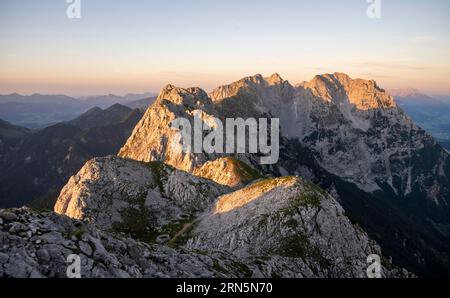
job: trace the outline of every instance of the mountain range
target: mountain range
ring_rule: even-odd
[[[30,204],[36,207],[52,209],[59,192],[70,176],[77,172],[88,159],[117,153],[121,146],[131,134],[133,128],[143,115],[139,109],[133,109],[119,104],[115,104],[107,109],[93,108],[80,116],[70,121],[56,124],[40,130],[30,130],[15,126],[3,121],[0,124],[0,207],[20,206]]]
[[[438,97],[436,98],[426,95],[415,89],[397,89],[389,91],[394,97],[400,107],[420,126],[429,132],[448,150],[450,150],[450,102],[448,99]]]
[[[0,211],[0,226],[4,241],[10,249],[0,249],[0,276],[22,277],[31,276],[64,277],[64,255],[77,252],[83,256],[83,277],[366,277],[367,256],[375,254],[381,256],[383,277],[434,276],[450,276],[450,154],[428,133],[413,121],[391,95],[371,80],[353,79],[342,73],[317,75],[311,81],[293,85],[276,74],[266,78],[258,74],[217,88],[209,93],[197,87],[185,88],[167,85],[143,115],[137,119],[133,130],[116,155],[97,154],[70,178],[59,194],[53,212],[39,212],[25,208]],[[260,165],[258,154],[196,153],[180,150],[180,140],[169,124],[179,116],[194,122],[194,115],[200,113],[203,121],[208,122],[213,118],[280,118],[281,131],[279,163],[272,165]],[[71,125],[89,130],[90,121],[106,122],[115,119],[94,108]],[[21,155],[27,162],[27,154],[35,153],[41,155],[49,144],[61,144],[60,140],[34,149],[33,142],[20,144],[31,152]]]
[[[63,95],[50,95],[34,94],[27,96],[15,93],[8,95],[0,95],[0,118],[13,124],[33,129],[44,128],[57,123],[70,120],[78,116],[92,108],[97,107],[104,109],[112,105],[117,103],[131,107],[144,109],[148,107],[154,99],[154,94],[150,93],[138,94],[127,94],[123,96],[110,95],[94,96],[76,98]]]

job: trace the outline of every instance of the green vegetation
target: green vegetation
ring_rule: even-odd
[[[286,239],[280,246],[276,253],[277,253],[281,256],[296,258],[307,259],[312,259],[318,262],[321,267],[324,268],[331,266],[331,262],[322,256],[322,255],[318,249],[312,246],[306,235],[298,234],[293,236]]]
[[[213,269],[221,273],[227,274],[229,273],[226,269],[221,266],[220,265],[218,260],[216,259],[214,259],[213,262]]]
[[[153,161],[146,164],[151,170],[154,176],[156,184],[161,192],[165,191],[164,190],[163,185],[164,180],[166,180],[168,175],[168,170],[171,170],[172,168],[162,162],[157,161]]]
[[[127,200],[130,204],[134,204],[131,207],[125,208],[119,211],[121,217],[121,221],[113,223],[112,228],[113,231],[119,232],[131,235],[133,238],[149,243],[153,242],[157,235],[157,230],[156,232],[154,228],[155,224],[155,219],[150,209],[145,206],[146,195],[144,194],[135,198],[127,198]],[[125,196],[127,194],[121,194]]]
[[[260,216],[259,223],[258,222],[259,226],[266,226],[268,222],[269,215],[265,214],[263,214]]]
[[[323,189],[317,185],[311,182],[307,181],[304,180],[305,186],[308,189],[306,190],[313,191],[319,193],[324,196],[327,196],[327,192]]]
[[[320,199],[321,199],[320,195],[316,192],[311,192],[307,191],[305,192],[301,192],[295,197],[291,199],[291,203],[294,207],[298,208],[299,207],[306,207],[319,208],[320,206]]]
[[[253,274],[252,273],[252,272],[247,265],[244,264],[236,261],[231,261],[231,265],[235,270],[241,274],[242,274],[241,276],[245,278],[251,278]]]
[[[170,246],[173,248],[176,248],[186,243],[191,236],[191,232],[195,226],[196,222],[192,217],[187,219],[179,220],[170,224],[165,226],[163,230],[162,234],[168,234],[171,239],[168,244]]]
[[[76,229],[72,231],[69,236],[71,237],[74,236],[79,240],[84,235],[85,231],[82,229]]]
[[[263,176],[260,172],[247,164],[237,159],[233,158],[227,158],[227,162],[231,163],[237,170],[237,174],[242,178],[243,182],[249,182],[258,179],[262,178]]]

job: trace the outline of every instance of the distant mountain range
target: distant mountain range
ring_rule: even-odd
[[[8,95],[0,95],[0,118],[13,124],[29,128],[43,128],[60,122],[67,121],[76,117],[94,107],[98,107],[103,109],[117,103],[135,108],[147,108],[155,94],[151,93],[135,94],[128,94],[123,96],[109,95],[95,96],[76,98],[63,95],[50,95],[34,94],[25,96],[15,93]]]
[[[136,124],[142,116],[142,110],[134,109],[118,104],[116,104],[104,110],[98,107],[93,108],[73,120],[56,124],[40,130],[31,130],[13,125],[4,121],[0,121],[0,207],[19,206],[30,203],[36,207],[52,209],[54,203],[62,186],[67,182],[68,178],[79,170],[88,159],[95,157],[116,154],[128,138]]]
[[[426,95],[415,89],[395,89],[389,91],[394,97],[399,106],[420,126],[430,133],[448,150],[450,150],[450,97],[441,96],[439,97],[433,97]]]

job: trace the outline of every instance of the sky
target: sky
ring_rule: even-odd
[[[375,79],[382,88],[415,88],[430,94],[450,94],[450,0],[381,0],[381,15],[380,19],[368,18],[366,11],[370,4],[365,0],[316,0],[312,1],[290,0],[244,0],[81,0],[81,19],[71,19],[67,17],[68,0],[0,0],[0,95],[15,92],[23,94],[39,93],[52,94],[82,95],[158,91],[169,82],[182,87],[199,86],[208,91],[217,86],[235,81],[243,77],[260,73],[266,76],[276,72],[294,84],[312,79],[316,74],[344,72],[355,78]]]

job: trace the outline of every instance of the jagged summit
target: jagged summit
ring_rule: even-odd
[[[284,82],[284,79],[277,73],[272,74],[269,78],[264,79],[268,82],[272,84],[279,84]]]
[[[306,88],[312,91],[313,95],[334,103],[340,105],[344,104],[348,101],[352,105],[353,105],[360,110],[367,110],[380,108],[384,109],[397,107],[394,100],[385,90],[380,88],[374,80],[353,79],[346,74],[337,72],[333,74],[316,75],[310,82],[303,83],[298,86],[301,88]]]
[[[396,108],[395,100],[384,89],[380,88],[374,80],[354,79],[344,73],[337,72],[330,74],[316,75],[312,80],[298,84],[294,87],[277,73],[275,73],[268,77],[264,77],[260,74],[246,77],[226,85],[219,86],[208,94],[199,87],[181,88],[170,84],[163,88],[158,96],[158,100],[168,100],[176,104],[196,105],[198,101],[204,104],[210,104],[211,101],[216,104],[233,97],[237,96],[240,92],[244,92],[249,95],[256,94],[259,98],[268,97],[268,99],[258,103],[259,108],[273,104],[278,104],[278,100],[282,100],[286,101],[286,97],[293,97],[294,90],[300,92],[305,91],[310,91],[312,95],[327,102],[331,102],[338,105],[348,104],[354,106],[357,110],[385,109]],[[275,92],[267,90],[275,88]]]
[[[231,83],[227,85],[220,86],[212,91],[209,95],[214,102],[219,102],[227,98],[237,95],[240,90],[245,89],[251,89],[257,91],[262,88],[273,86],[282,85],[286,83],[290,86],[290,84],[281,77],[278,73],[274,73],[269,77],[263,77],[260,73],[253,76],[246,77],[238,81]]]
[[[206,92],[202,89],[198,87],[182,88],[169,84],[162,89],[159,94],[156,102],[160,103],[165,100],[169,101],[177,105],[183,105],[187,107],[208,107],[212,104],[211,100]]]

